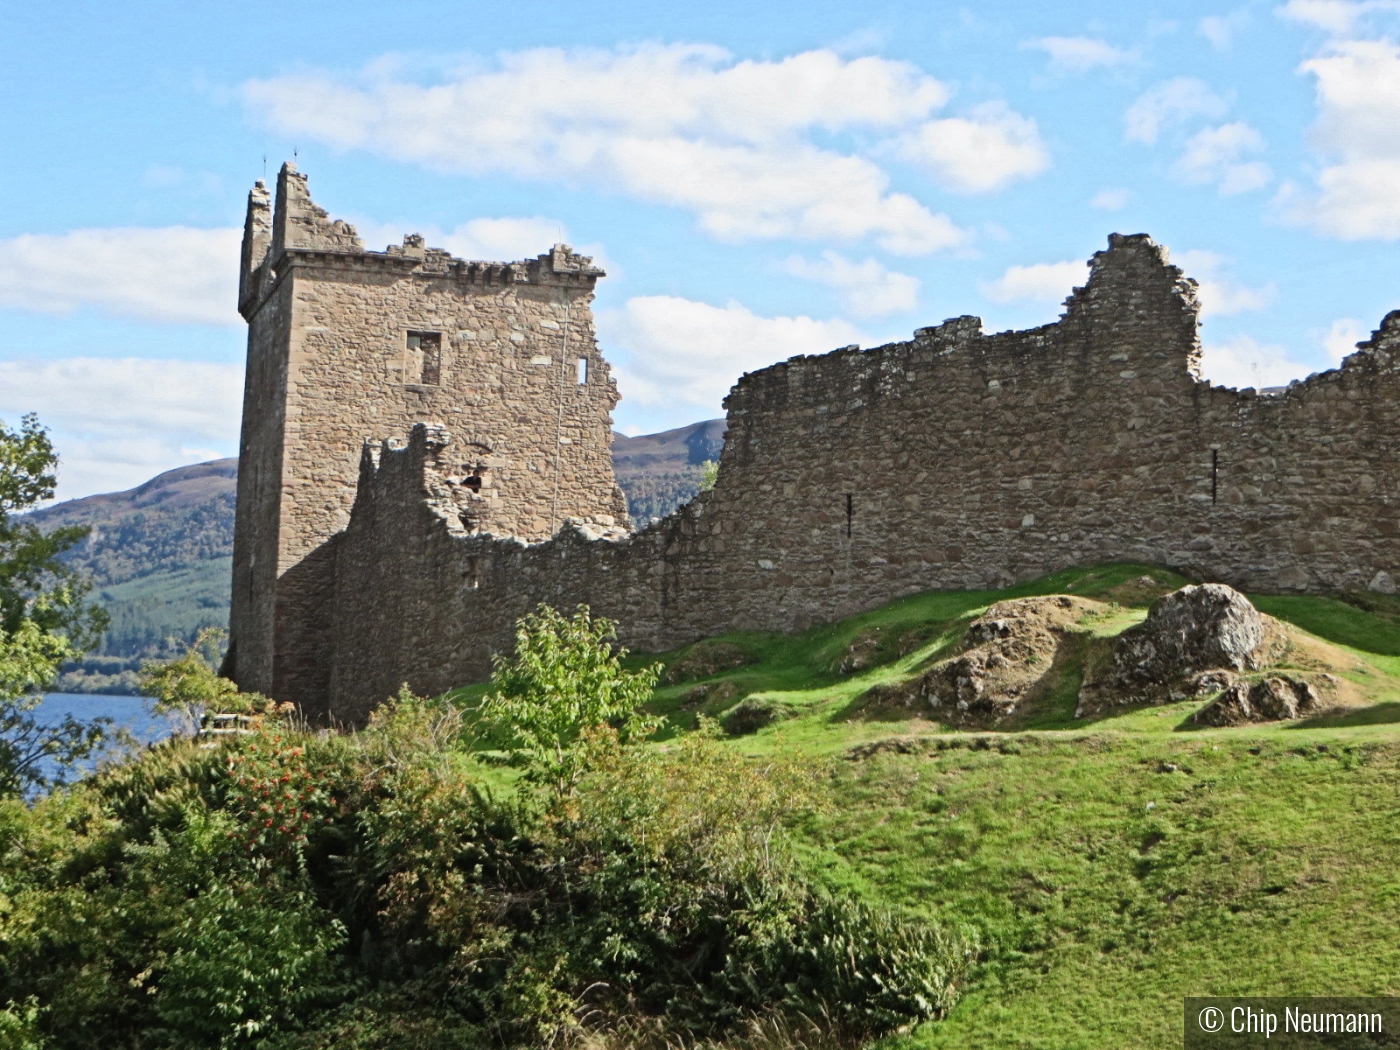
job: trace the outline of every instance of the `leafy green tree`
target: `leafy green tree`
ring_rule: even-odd
[[[291,704],[280,708],[267,698],[258,693],[241,693],[235,683],[218,675],[216,669],[221,653],[224,630],[210,627],[201,629],[183,655],[170,660],[145,662],[140,677],[143,690],[155,699],[155,712],[174,716],[185,735],[193,735],[199,728],[204,714],[221,712],[256,715],[285,713],[291,709]]]
[[[660,723],[639,709],[652,694],[662,669],[659,664],[631,673],[621,666],[628,650],[611,645],[616,636],[615,624],[604,618],[593,619],[587,605],[580,605],[570,620],[543,603],[535,612],[517,621],[515,654],[507,658],[498,654],[493,661],[492,690],[479,709],[485,723],[509,738],[508,752],[532,779],[549,787],[559,798],[570,795],[600,748],[647,739]]]
[[[52,684],[62,664],[95,646],[107,624],[106,613],[86,601],[89,585],[60,559],[87,535],[87,527],[71,526],[44,533],[18,513],[54,496],[57,458],[45,430],[32,414],[23,416],[19,430],[10,430],[0,421],[0,795],[12,797],[63,779],[65,771],[97,750],[105,738],[105,724],[78,722],[70,716],[57,726],[38,723],[33,714],[41,700],[41,691]]]

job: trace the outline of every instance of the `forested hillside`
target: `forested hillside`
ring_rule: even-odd
[[[229,596],[237,461],[231,458],[178,468],[159,475],[135,489],[72,500],[34,512],[33,517],[45,528],[79,524],[91,525],[91,535],[67,557],[94,581],[94,598],[110,612],[111,626],[98,653],[66,670],[57,687],[70,692],[135,692],[135,673],[144,659],[169,653],[174,645],[190,640],[201,627],[226,625]]]
[[[70,554],[69,561],[93,579],[96,600],[108,610],[112,624],[99,651],[67,669],[57,686],[61,691],[130,693],[136,691],[136,672],[144,660],[176,652],[202,628],[227,624],[238,460],[230,458],[178,468],[164,473],[133,489],[67,501],[33,513],[44,529],[83,523],[93,527],[90,537]],[[667,432],[633,437],[614,435],[614,465],[637,525],[667,514],[696,495],[705,461],[716,459],[723,444],[724,420],[710,420]]]
[[[656,434],[629,437],[614,434],[613,459],[616,476],[627,497],[630,514],[635,525],[641,526],[654,518],[664,517],[697,494],[705,462],[717,460],[723,446],[725,420],[715,419]]]

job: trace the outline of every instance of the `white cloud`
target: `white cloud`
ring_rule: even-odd
[[[1228,107],[1225,99],[1216,94],[1201,80],[1189,77],[1178,77],[1155,85],[1136,99],[1125,113],[1125,136],[1127,140],[1151,145],[1157,141],[1162,131],[1193,117],[1218,118],[1224,115]]]
[[[1319,28],[1331,33],[1340,35],[1348,32],[1360,13],[1361,5],[1344,0],[1290,0],[1275,10],[1284,19]]]
[[[1172,260],[1185,274],[1198,281],[1198,296],[1202,317],[1222,316],[1265,309],[1277,296],[1277,288],[1273,281],[1258,287],[1250,287],[1242,284],[1224,272],[1229,260],[1216,253],[1203,250],[1190,250],[1173,253]]]
[[[1320,169],[1315,194],[1282,200],[1287,218],[1313,226],[1318,233],[1347,240],[1400,238],[1400,47],[1389,40],[1348,40],[1331,44],[1322,55],[1301,64],[1301,70],[1314,76],[1319,114],[1311,136],[1316,147],[1333,162]]]
[[[1127,203],[1130,198],[1130,192],[1123,188],[1107,188],[1097,193],[1090,201],[1091,206],[1099,209],[1111,211],[1121,210]]]
[[[980,288],[984,296],[991,301],[999,303],[1022,301],[1053,303],[1063,301],[1075,286],[1082,286],[1088,278],[1088,264],[1082,261],[1061,262],[1010,266],[997,280],[981,283]]]
[[[1363,16],[1375,11],[1400,12],[1400,3],[1395,0],[1289,0],[1275,11],[1285,19],[1318,28],[1334,36],[1344,36],[1350,34]]]
[[[740,375],[802,353],[821,353],[862,340],[860,331],[842,320],[821,321],[806,317],[761,317],[734,301],[723,307],[667,296],[630,298],[619,311],[599,311],[598,322],[603,344],[618,351],[612,355],[621,393],[631,402],[644,407],[663,407],[713,413]]]
[[[1240,10],[1224,16],[1215,15],[1203,17],[1198,24],[1197,30],[1199,34],[1208,40],[1217,51],[1227,51],[1232,47],[1236,33],[1250,20],[1247,10]]]
[[[1136,57],[1133,52],[1113,46],[1100,39],[1081,37],[1045,37],[1025,42],[1022,47],[1043,51],[1049,56],[1051,70],[1073,74],[1087,72],[1097,68],[1110,68],[1134,61]]]
[[[872,236],[886,250],[913,254],[960,246],[971,235],[907,194],[891,192],[887,173],[867,156],[831,145],[831,136],[853,136],[879,153],[883,143],[913,137],[948,100],[948,88],[910,64],[872,57],[846,59],[829,50],[811,51],[774,61],[738,61],[714,46],[651,44],[619,50],[537,49],[503,55],[494,67],[459,70],[443,82],[423,87],[383,60],[352,82],[318,71],[247,82],[242,91],[250,111],[279,133],[312,137],[342,149],[364,149],[448,172],[495,173],[614,188],[637,198],[693,211],[706,232],[726,240],[783,237],[849,241]],[[1004,111],[975,111],[958,141],[951,127],[933,131],[934,144],[971,151],[971,161],[939,152],[933,168],[960,186],[999,185],[1043,168],[1042,149],[1027,119]],[[991,165],[993,173],[979,179],[968,174],[969,165]]]
[[[1244,159],[1263,151],[1265,143],[1258,131],[1242,121],[1203,129],[1186,141],[1181,155],[1173,166],[1174,173],[1186,183],[1196,185],[1215,183],[1221,195],[1229,196],[1262,188],[1272,179],[1272,171],[1266,163]]]
[[[1318,370],[1315,366],[1291,359],[1289,348],[1277,345],[1262,344],[1248,335],[1240,335],[1224,341],[1204,344],[1202,354],[1202,375],[1216,385],[1238,388],[1284,386],[1293,380],[1303,378]]]
[[[1358,343],[1369,339],[1371,332],[1359,321],[1348,317],[1335,320],[1323,339],[1324,351],[1330,364],[1335,367],[1341,365],[1343,359],[1356,351]]]
[[[34,411],[51,430],[60,459],[59,497],[68,498],[131,487],[175,466],[236,453],[241,410],[243,369],[233,366],[175,360],[84,358],[68,358],[46,361],[24,360],[0,361],[0,418],[13,425],[22,414]]]
[[[1000,189],[1012,182],[1039,174],[1050,166],[1050,157],[1039,135],[1035,121],[1011,111],[1002,103],[987,103],[973,109],[971,118],[952,118],[927,122],[904,139],[902,152],[910,160],[927,166],[940,183],[958,192],[979,193]]]
[[[83,307],[95,307],[106,313],[146,321],[211,324],[234,326],[243,323],[237,312],[237,276],[241,231],[237,229],[205,229],[170,227],[87,229],[60,234],[31,234],[0,240],[0,306],[47,313],[67,313]]]
[[[832,250],[826,250],[820,260],[809,260],[795,255],[784,262],[784,269],[793,275],[827,285],[840,291],[844,308],[857,317],[877,317],[912,310],[917,305],[920,282],[913,276],[889,270],[872,257],[857,263]]]
[[[503,217],[499,218],[478,218],[459,225],[443,239],[443,247],[462,258],[488,260],[514,260],[534,257],[549,250],[554,243],[568,243],[567,234],[562,225],[541,217]]]

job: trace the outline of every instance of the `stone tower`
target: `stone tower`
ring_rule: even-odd
[[[278,174],[275,205],[261,180],[248,196],[238,304],[249,329],[238,487],[228,668],[241,688],[304,704],[315,718],[326,692],[337,539],[349,519],[365,442],[402,441],[418,422],[441,424],[452,436],[452,468],[467,531],[539,541],[552,535],[568,517],[625,523],[626,506],[610,465],[611,411],[619,396],[597,347],[590,305],[601,270],[563,244],[532,260],[508,263],[470,262],[429,247],[415,234],[381,252],[367,251],[352,226],[330,217],[310,199],[306,177],[288,163]]]

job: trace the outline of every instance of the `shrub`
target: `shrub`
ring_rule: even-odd
[[[156,712],[175,716],[180,731],[193,736],[199,728],[204,715],[223,712],[262,715],[291,713],[292,705],[277,705],[261,694],[240,692],[235,683],[218,675],[215,669],[225,632],[217,628],[202,628],[181,656],[169,660],[145,662],[139,676],[143,691],[155,698],[154,708]]]
[[[483,724],[508,738],[507,750],[532,780],[547,786],[559,798],[570,794],[600,747],[605,748],[613,740],[623,744],[645,740],[659,724],[639,709],[652,694],[661,670],[660,664],[632,673],[621,666],[628,651],[612,646],[616,625],[604,618],[593,619],[587,606],[580,606],[569,620],[545,604],[517,622],[515,654],[495,657],[491,691],[479,708]],[[615,730],[615,736],[597,731],[606,728]]]
[[[488,790],[462,736],[459,711],[403,691],[356,734],[314,734],[274,721],[251,735],[209,742],[174,739],[34,806],[0,802],[0,902],[6,907],[0,961],[0,1033],[58,1050],[83,1047],[404,1047],[597,1045],[691,1045],[740,1033],[756,1045],[817,1024],[837,1042],[868,1038],[944,1013],[965,977],[973,946],[968,937],[824,889],[787,846],[786,826],[824,806],[827,766],[791,757],[750,760],[721,743],[713,723],[666,746],[629,746],[640,734],[592,717],[626,721],[640,689],[586,709],[559,746],[580,760],[549,792]],[[574,641],[594,648],[605,635],[576,616]]]

